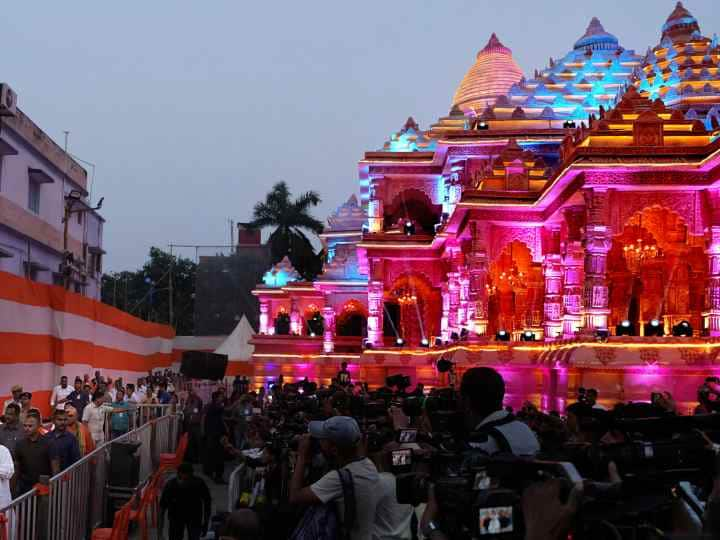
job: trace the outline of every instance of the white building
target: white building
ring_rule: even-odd
[[[102,274],[102,236],[104,219],[89,207],[86,170],[82,167],[16,106],[16,96],[6,83],[0,86],[0,270],[29,278],[39,282],[64,285],[63,268],[64,253],[72,254],[72,271],[67,271],[70,290],[99,300]],[[66,233],[63,219],[69,198],[73,198],[70,204],[72,209]]]

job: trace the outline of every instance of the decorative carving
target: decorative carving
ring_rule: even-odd
[[[506,246],[516,240],[521,242],[530,250],[534,262],[542,262],[541,227],[521,226],[492,226],[489,242],[489,256],[490,260],[495,260]]]

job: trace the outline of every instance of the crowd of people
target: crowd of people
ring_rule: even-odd
[[[522,456],[528,458],[572,462],[580,447],[609,449],[612,445],[629,444],[628,435],[612,424],[616,418],[646,419],[679,417],[674,401],[668,392],[653,394],[648,402],[619,404],[610,411],[598,403],[597,389],[579,389],[577,403],[570,404],[564,416],[556,411],[543,412],[529,402],[515,412],[504,404],[504,380],[491,368],[472,368],[465,372],[457,388],[436,389],[429,393],[420,385],[411,389],[401,376],[388,378],[388,387],[370,392],[366,384],[353,382],[345,365],[328,387],[306,380],[286,384],[280,376],[268,389],[251,390],[247,379],[236,377],[231,395],[221,387],[204,407],[195,395],[190,395],[184,407],[185,429],[193,435],[189,460],[201,460],[205,473],[222,483],[223,461],[242,462],[261,473],[250,487],[245,485],[235,505],[251,526],[241,538],[333,538],[335,534],[354,540],[365,539],[459,538],[454,515],[445,515],[445,504],[435,492],[434,482],[428,483],[426,499],[420,505],[399,499],[400,482],[409,470],[405,461],[393,460],[399,449],[409,449],[414,463],[425,463],[429,475],[441,445],[437,432],[450,429],[432,425],[437,421],[432,412],[438,401],[449,399],[459,414],[467,437],[483,434],[482,440],[465,441],[463,467],[491,456]],[[522,488],[516,509],[509,505],[481,510],[474,535],[506,534],[516,538],[545,539],[565,538],[577,524],[578,509],[590,499],[582,490],[589,483],[621,485],[636,473],[628,463],[610,461],[600,477],[573,484],[563,495],[557,477]],[[713,415],[720,409],[720,381],[710,376],[699,389],[696,416]],[[704,492],[706,533],[712,528],[720,493],[720,482],[715,482]],[[377,398],[387,397],[385,411],[367,412]],[[703,432],[709,453],[720,448],[709,439],[719,433]],[[407,427],[417,432],[417,440],[405,439]],[[415,417],[405,413],[411,407],[419,407]]]
[[[472,368],[464,372],[461,381],[427,392],[421,383],[412,388],[408,376],[390,376],[385,387],[371,391],[365,383],[353,381],[345,363],[328,386],[305,379],[287,384],[282,377],[255,391],[246,377],[236,377],[230,386],[218,384],[207,400],[171,372],[152,374],[134,384],[104,380],[98,372],[92,380],[78,379],[70,389],[64,376],[52,393],[52,426],[44,426],[30,396],[15,386],[12,399],[6,402],[0,433],[0,506],[32,487],[42,475],[57,474],[104,441],[108,421],[112,437],[129,430],[128,413],[137,404],[176,404],[189,445],[176,477],[166,484],[159,506],[170,519],[170,539],[199,539],[212,525],[210,491],[194,465],[217,484],[227,483],[227,471],[240,464],[253,472],[251,485],[243,485],[233,513],[216,520],[216,538],[247,540],[270,538],[316,539],[341,537],[354,540],[481,537],[505,534],[507,538],[564,539],[572,529],[577,538],[604,537],[583,535],[577,510],[595,501],[585,490],[597,483],[611,485],[622,506],[638,494],[628,488],[643,467],[612,448],[630,448],[638,441],[617,420],[661,419],[669,425],[680,416],[669,392],[652,394],[648,402],[618,404],[610,411],[598,403],[597,389],[578,389],[578,400],[563,411],[542,411],[528,401],[516,412],[504,404],[505,384],[500,374],[490,368]],[[461,526],[457,507],[449,509],[446,478],[438,478],[438,463],[450,456],[462,456],[453,472],[456,485],[467,471],[475,471],[470,492],[460,491],[459,499],[480,500],[478,493],[500,487],[498,478],[490,478],[485,460],[514,456],[533,461],[575,463],[585,482],[543,475],[544,480],[514,488],[517,501],[473,509],[476,528]],[[700,433],[706,451],[718,455],[720,428],[703,420],[720,418],[720,379],[708,377],[699,389],[696,417],[704,422],[702,432],[694,426],[687,432]],[[696,494],[705,502],[704,533],[717,534],[714,524],[720,520],[720,478],[706,486],[696,485]],[[603,471],[585,469],[584,458],[598,452],[619,457],[600,461]],[[671,433],[670,441],[687,441],[684,433]],[[684,466],[689,467],[689,452],[681,452]],[[701,470],[711,481],[717,470]]]
[[[88,374],[75,378],[72,387],[68,383],[68,377],[63,375],[52,391],[49,404],[50,415],[44,418],[31,393],[16,385],[11,387],[12,397],[3,403],[0,427],[0,507],[31,489],[42,476],[52,476],[69,467],[98,446],[129,431],[135,414],[142,405],[178,404],[184,393],[175,389],[183,385],[181,377],[169,370],[162,372],[149,372],[147,377],[139,378],[136,383],[125,384],[122,378],[103,377],[98,370],[92,379]]]

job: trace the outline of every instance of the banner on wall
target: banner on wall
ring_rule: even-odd
[[[172,366],[174,330],[168,326],[144,321],[118,309],[59,287],[35,282],[0,271],[0,398],[6,399],[12,386],[16,384],[33,393],[32,403],[45,414],[49,413],[49,398],[53,386],[57,384],[61,375],[67,375],[71,385],[75,376],[92,375],[96,369],[113,378],[121,376],[127,381],[132,381],[147,374],[148,370],[165,368]]]

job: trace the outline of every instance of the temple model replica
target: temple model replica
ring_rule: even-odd
[[[490,365],[501,371],[508,384],[508,401],[516,406],[528,398],[546,409],[562,410],[580,385],[597,387],[605,400],[647,400],[652,389],[671,390],[683,413],[696,401],[695,390],[705,377],[720,370],[720,248],[720,42],[702,35],[698,21],[679,3],[662,28],[660,43],[643,55],[624,49],[595,17],[572,50],[526,80],[507,47],[493,34],[456,91],[450,113],[424,131],[411,119],[377,151],[367,152],[359,164],[360,198],[353,196],[330,217],[323,239],[328,255],[324,270],[315,282],[302,282],[287,259],[271,269],[254,292],[260,303],[260,326],[250,372],[258,385],[283,373],[286,381],[308,377],[327,382],[342,361],[348,361],[355,378],[379,386],[389,374],[404,373],[431,387],[447,382],[434,366],[441,357],[456,363],[457,372],[474,365]]]

